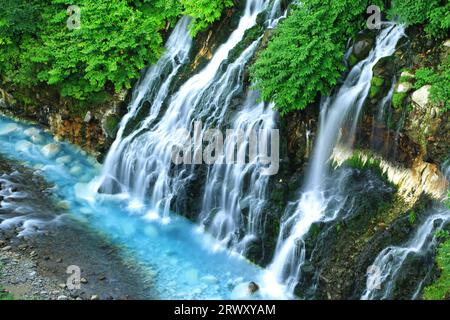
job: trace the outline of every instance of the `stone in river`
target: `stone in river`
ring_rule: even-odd
[[[17,124],[11,123],[13,124],[8,124],[4,126],[0,126],[0,136],[3,135],[8,135],[14,132],[18,131],[19,128]]]
[[[50,158],[54,157],[55,156],[59,153],[61,149],[60,145],[53,143],[49,143],[51,144],[48,144],[42,148],[42,153],[45,157]]]

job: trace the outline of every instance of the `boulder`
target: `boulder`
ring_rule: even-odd
[[[84,121],[85,123],[89,123],[92,119],[93,118],[92,115],[91,111],[88,111],[85,116]]]
[[[415,91],[412,95],[412,100],[415,105],[421,108],[425,108],[427,105],[429,101],[430,90],[431,86],[430,85],[426,85]]]
[[[397,85],[396,92],[399,93],[405,93],[409,92],[412,88],[412,84],[409,82],[404,82]]]
[[[52,143],[48,144],[42,148],[42,153],[45,157],[50,158],[51,158],[57,155],[60,151],[60,145],[59,145],[55,143]]]
[[[373,47],[374,43],[374,39],[372,35],[370,34],[361,34],[356,36],[355,41],[352,52],[354,56],[360,60],[366,58]]]

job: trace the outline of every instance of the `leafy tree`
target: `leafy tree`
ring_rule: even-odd
[[[208,27],[212,23],[219,19],[226,8],[233,6],[233,0],[181,0],[181,2],[184,7],[184,14],[191,16],[193,20],[191,24],[191,34],[194,36]]]
[[[363,28],[365,20],[365,12],[369,4],[373,4],[373,1],[359,0],[344,0],[340,1],[328,0],[306,0],[295,6],[290,16],[283,21],[275,32],[266,50],[260,53],[255,64],[251,69],[251,75],[264,100],[272,100],[283,114],[295,109],[302,109],[315,100],[319,94],[328,95],[345,69],[344,58],[347,40]]]

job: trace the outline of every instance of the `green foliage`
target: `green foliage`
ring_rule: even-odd
[[[449,237],[449,231],[445,230],[440,230],[435,234],[436,238],[445,240],[446,239]]]
[[[143,0],[130,2],[125,0],[110,1],[106,0],[78,0],[77,5],[81,8],[80,16],[81,28],[71,30],[66,26],[70,17],[67,8],[74,2],[67,0],[46,0],[42,1],[16,0],[5,0],[0,9],[0,70],[4,82],[13,82],[16,86],[29,87],[39,84],[45,84],[56,88],[61,96],[83,101],[97,99],[102,91],[117,92],[124,88],[130,88],[132,80],[139,76],[139,70],[158,59],[163,50],[163,39],[161,33],[169,21],[173,23],[182,10],[178,0]]]
[[[415,211],[411,211],[408,216],[408,219],[411,225],[415,225],[413,224],[415,223],[417,219],[417,215]]]
[[[0,300],[14,300],[14,296],[12,294],[5,290],[0,288]]]
[[[450,57],[448,54],[442,63],[438,65],[435,69],[429,68],[422,68],[417,70],[415,78],[416,80],[414,86],[417,89],[425,85],[431,85],[430,92],[430,100],[433,104],[437,106],[444,112],[450,110]]]
[[[392,0],[392,6],[388,14],[389,18],[392,19],[396,18],[401,22],[410,25],[425,24],[425,30],[430,37],[444,37],[450,27],[450,3],[446,0]]]
[[[392,104],[394,109],[401,109],[403,105],[404,101],[407,96],[407,94],[403,92],[399,93],[394,93],[392,100]]]
[[[384,79],[380,77],[374,76],[372,79],[371,84],[374,86],[379,87],[383,85],[384,83]]]
[[[227,8],[233,6],[233,0],[180,0],[184,8],[184,14],[185,14],[193,18],[191,25],[191,32],[192,36],[194,36],[208,27],[212,23],[219,19],[222,15],[223,11]]]
[[[372,79],[371,83],[370,94],[369,94],[371,99],[377,96],[381,91],[381,87],[384,83],[384,79],[380,77],[374,76]]]
[[[251,75],[257,89],[261,91],[263,100],[274,101],[277,109],[283,114],[292,110],[305,108],[308,104],[314,102],[319,94],[328,95],[337,82],[346,67],[344,63],[344,55],[348,39],[362,29],[365,21],[364,14],[370,2],[365,0],[344,0],[340,1],[326,0],[305,0],[294,7],[290,16],[280,23],[266,49],[259,54],[256,62],[251,69]]]
[[[424,291],[423,297],[428,300],[441,300],[450,298],[450,239],[440,245],[437,256],[436,260],[439,268],[441,272],[440,277],[431,285],[425,288]]]
[[[362,170],[371,170],[393,187],[396,187],[389,180],[388,176],[387,175],[382,169],[380,161],[376,159],[370,157],[366,160],[362,160],[362,155],[359,153],[355,152],[354,154],[343,163],[343,166],[347,166],[351,168]]]

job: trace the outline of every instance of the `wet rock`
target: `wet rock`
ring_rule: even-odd
[[[83,171],[83,169],[79,166],[75,166],[71,168],[69,172],[71,173],[69,174],[76,175],[80,175]]]
[[[372,48],[374,44],[374,39],[372,35],[370,34],[358,34],[355,39],[355,43],[353,47],[353,55],[359,60],[366,58]]]
[[[71,162],[72,160],[70,156],[63,156],[61,157],[60,157],[56,159],[56,163],[61,164],[67,164]]]
[[[400,76],[400,77],[405,78],[413,78],[416,76],[408,71],[403,71]]]
[[[254,282],[250,282],[248,287],[250,294],[255,294],[258,290],[259,292],[259,286]]]
[[[91,300],[99,300],[99,296],[97,295],[92,295],[90,299]]]
[[[51,144],[48,144],[42,148],[42,153],[45,157],[50,158],[54,157],[55,156],[60,152],[61,148],[59,144],[53,143],[49,143]]]
[[[0,135],[8,135],[12,134],[12,133],[17,131],[20,128],[15,124],[9,124],[5,126],[4,125],[1,129],[0,127]]]
[[[84,119],[84,121],[85,123],[89,123],[92,119],[92,115],[91,111],[88,111],[85,116]]]

